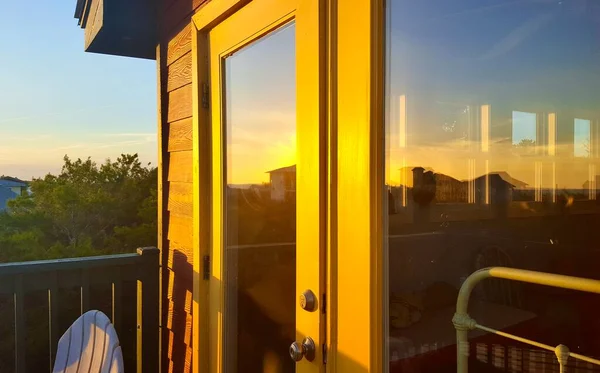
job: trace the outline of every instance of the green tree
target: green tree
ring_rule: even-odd
[[[535,146],[535,140],[524,138],[515,146],[523,148],[531,147]]]
[[[49,174],[42,178],[33,180],[30,184],[31,193],[23,195],[9,202],[7,211],[0,215],[0,261],[30,260],[93,255],[133,251],[135,247],[156,245],[157,189],[157,168],[142,165],[137,154],[131,155],[123,154],[114,162],[109,159],[100,165],[88,158],[72,160],[66,155],[61,172],[57,175]]]

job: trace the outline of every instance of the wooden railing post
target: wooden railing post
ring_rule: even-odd
[[[26,335],[25,318],[26,317],[24,304],[25,292],[23,286],[23,275],[18,275],[15,281],[14,301],[15,343],[15,360],[16,364],[15,369],[16,373],[24,373],[27,371],[26,366],[26,353],[25,355],[26,344],[25,333]]]
[[[142,256],[142,264],[139,269],[140,273],[138,284],[138,300],[137,321],[138,325],[137,342],[137,373],[155,373],[159,372],[159,250],[152,247],[150,248],[138,248],[137,253]]]

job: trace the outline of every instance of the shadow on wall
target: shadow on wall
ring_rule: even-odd
[[[161,284],[162,288],[161,333],[161,370],[167,372],[191,372],[192,352],[192,309],[193,287],[193,276],[197,275],[193,270],[193,257],[188,257],[187,253],[191,252],[191,248],[186,249],[182,247],[192,246],[191,233],[191,227],[186,227],[189,232],[190,238],[188,243],[183,244],[170,240],[168,242],[170,248],[162,253],[162,275]],[[166,218],[164,222],[170,222]],[[168,213],[164,215],[169,217]]]

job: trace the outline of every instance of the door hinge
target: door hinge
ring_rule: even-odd
[[[209,280],[210,278],[210,257],[209,255],[205,255],[203,258],[203,279],[205,280]]]
[[[322,352],[323,360],[323,364],[327,364],[327,346],[324,342],[322,345]]]
[[[206,109],[210,108],[209,107],[209,85],[206,83],[202,83],[202,107]]]
[[[326,300],[326,294],[324,293],[322,294],[321,309],[323,314],[327,313],[326,312],[326,305],[327,307]]]

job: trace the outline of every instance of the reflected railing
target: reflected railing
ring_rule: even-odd
[[[600,366],[600,360],[572,352],[564,345],[552,346],[504,332],[478,324],[476,320],[470,317],[468,313],[468,307],[470,296],[475,286],[484,279],[496,278],[522,282],[585,292],[600,294],[600,281],[590,279],[518,269],[501,267],[492,267],[479,270],[470,275],[461,286],[457,300],[456,312],[452,321],[456,330],[457,342],[457,373],[468,373],[469,344],[468,337],[468,331],[477,329],[545,350],[554,352],[560,367],[560,373],[566,372],[566,367],[569,357]]]

